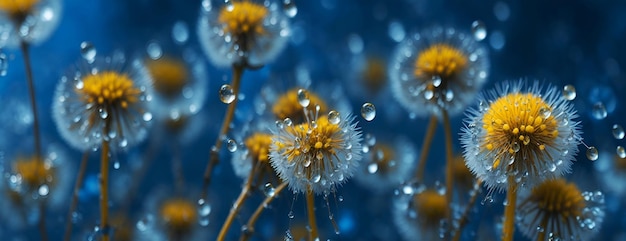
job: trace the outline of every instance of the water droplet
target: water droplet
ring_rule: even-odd
[[[8,65],[8,61],[7,56],[3,53],[1,53],[0,56],[0,76],[5,76],[7,75]]]
[[[625,133],[624,130],[621,125],[617,124],[614,124],[612,128],[612,133],[615,139],[621,140],[622,139],[625,137]]]
[[[370,174],[373,174],[377,172],[378,170],[378,164],[376,163],[370,163],[367,168],[367,169]]]
[[[272,185],[272,184],[268,182],[264,186],[264,194],[268,197],[273,197],[275,194],[275,189]]]
[[[38,194],[43,197],[48,195],[50,190],[49,189],[48,185],[44,184],[45,185],[41,185],[38,190]]]
[[[598,159],[598,151],[596,147],[592,146],[589,146],[587,150],[586,155],[589,161],[594,161]]]
[[[94,62],[96,57],[97,53],[96,49],[91,42],[85,41],[80,44],[80,52],[82,57],[90,64]]]
[[[349,49],[352,54],[358,54],[362,52],[364,47],[363,39],[358,35],[356,34],[351,34],[348,38],[348,45]]]
[[[512,146],[512,150],[517,153],[518,152],[519,152],[521,148],[518,142],[514,142]]]
[[[312,182],[315,183],[319,183],[321,179],[321,175],[319,174],[315,174],[312,178]]]
[[[154,41],[152,41],[147,45],[146,50],[148,54],[151,59],[156,60],[162,57],[162,53],[163,54],[161,46],[156,42]]]
[[[594,104],[592,108],[592,114],[595,119],[601,120],[607,117],[607,111],[603,103],[602,102],[598,102]]]
[[[431,82],[434,88],[435,86],[436,88],[440,86],[442,82],[442,80],[441,76],[437,75],[435,75],[431,78]]]
[[[310,102],[309,95],[308,97],[308,92],[304,89],[299,89],[297,92],[297,98],[300,105],[305,108],[309,106]]]
[[[406,33],[404,28],[402,24],[398,21],[393,21],[389,23],[388,32],[389,37],[396,42],[398,42],[402,41],[405,37]]]
[[[288,17],[292,18],[296,16],[298,12],[298,10],[294,0],[283,0],[283,10]]]
[[[115,161],[113,164],[113,168],[117,170],[121,167],[119,166],[121,166],[119,161]]]
[[[565,85],[562,92],[563,96],[565,99],[570,101],[575,99],[576,97],[576,91],[574,86],[572,85]]]
[[[287,126],[291,126],[293,125],[293,121],[289,118],[285,118],[283,121],[283,124]]]
[[[127,147],[128,143],[127,139],[126,138],[122,138],[124,139],[121,139],[119,143],[119,147],[123,148]]]
[[[551,115],[551,110],[549,108],[545,107],[542,107],[539,109],[539,113],[543,119],[546,119],[550,117]]]
[[[481,41],[485,39],[487,35],[487,30],[485,25],[482,21],[478,20],[476,20],[472,22],[471,29],[473,35],[476,41]]]
[[[231,153],[237,151],[237,142],[235,140],[231,139],[230,138],[227,142],[227,148]]]
[[[626,152],[625,148],[621,146],[617,146],[616,151],[617,155],[621,158],[626,158]]]
[[[293,219],[295,216],[293,211],[291,209],[288,214],[288,218],[291,219]]]
[[[339,112],[333,110],[328,113],[328,119],[331,124],[339,124],[341,120]]]
[[[99,115],[102,119],[107,119],[109,115],[107,110],[104,108],[100,108],[98,109]]]
[[[234,5],[232,0],[224,0],[225,5],[226,9],[226,10],[230,12],[234,10]]]
[[[149,112],[145,112],[143,115],[143,120],[147,122],[152,120],[153,117],[151,113]]]
[[[232,103],[235,99],[235,95],[233,90],[231,86],[226,84],[225,84],[223,85],[222,85],[219,91],[219,93],[220,99],[223,103],[228,104]]]
[[[361,112],[362,117],[367,121],[372,121],[376,116],[376,109],[374,105],[371,103],[367,102],[362,105]]]
[[[188,40],[189,36],[189,32],[188,27],[186,23],[182,21],[177,21],[174,25],[172,29],[172,36],[175,41],[180,44],[184,43]]]

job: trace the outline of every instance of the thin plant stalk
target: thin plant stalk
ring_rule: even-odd
[[[100,209],[101,221],[100,226],[102,233],[102,241],[109,241],[108,222],[109,209],[108,206],[108,194],[109,160],[109,144],[107,140],[103,140],[102,144],[101,157],[101,162],[100,185]]]
[[[310,186],[305,194],[306,196],[307,210],[308,214],[308,218],[310,230],[310,239],[308,240],[315,240],[319,239],[319,234],[314,210],[315,208],[314,198],[314,194]]]
[[[449,116],[446,110],[442,110],[443,124],[444,128],[446,157],[447,160],[446,165],[446,198],[447,202],[450,206],[449,207],[450,211],[448,213],[448,219],[450,225],[452,222],[452,213],[451,208],[453,196],[454,174],[454,166],[453,161],[454,163],[452,140],[452,134],[450,121]]]
[[[173,147],[172,170],[175,183],[175,186],[177,190],[177,192],[181,192],[184,189],[185,183],[183,172],[182,160],[182,156],[180,148],[180,145],[177,143],[173,143]]]
[[[517,184],[513,175],[508,176],[508,186],[506,204],[504,214],[504,219],[502,237],[502,241],[512,241],[514,236],[514,229],[515,213],[517,197]]]
[[[421,182],[423,181],[424,172],[426,165],[426,161],[428,157],[430,148],[437,126],[437,119],[434,115],[430,119],[425,136],[423,142],[420,157],[418,162],[418,166],[416,172],[416,181]]]
[[[201,199],[206,201],[207,195],[207,190],[210,184],[211,178],[212,173],[214,168],[219,162],[219,152],[221,148],[223,142],[223,138],[229,130],[230,124],[232,121],[238,100],[238,97],[241,79],[244,69],[243,65],[234,64],[233,67],[233,75],[232,79],[231,84],[232,89],[235,96],[234,100],[229,104],[219,133],[216,139],[215,143],[211,149],[210,154],[209,161],[206,168],[204,173],[203,180]]]
[[[480,188],[482,184],[482,179],[478,179],[474,185],[474,188],[471,194],[470,199],[468,203],[460,217],[458,226],[454,229],[452,240],[455,241],[459,241],[461,236],[461,233],[464,227],[467,223],[469,214],[474,206],[475,203],[480,192]]]
[[[219,233],[217,240],[221,241],[225,240],[226,235],[232,223],[239,212],[245,201],[250,195],[251,187],[255,174],[259,168],[260,164],[261,163],[257,162],[254,167],[251,171],[241,192],[239,196],[231,208],[229,214],[222,227]]]
[[[277,186],[274,191],[274,194],[266,197],[264,201],[259,205],[253,214],[248,221],[246,225],[247,229],[247,231],[242,231],[242,235],[241,236],[240,241],[245,241],[249,240],[249,239],[254,232],[254,227],[258,219],[262,213],[266,208],[279,194],[286,186],[287,188],[287,182],[284,182]]]
[[[78,198],[79,190],[82,185],[84,178],[89,157],[89,152],[86,151],[83,155],[79,169],[78,175],[75,184],[73,192],[72,197],[71,203],[68,211],[65,230],[64,237],[63,241],[71,241],[71,236],[73,225],[73,214],[76,208],[78,202]]]

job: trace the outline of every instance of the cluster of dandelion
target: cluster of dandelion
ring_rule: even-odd
[[[240,240],[247,240],[255,236],[255,224],[267,207],[285,190],[291,190],[294,196],[305,195],[308,224],[301,238],[314,241],[330,236],[317,227],[315,195],[323,196],[336,234],[340,233],[329,204],[329,196],[338,193],[341,185],[354,177],[361,186],[392,202],[390,213],[403,239],[459,240],[484,184],[489,199],[493,192],[507,191],[501,240],[513,240],[515,224],[527,238],[541,240],[587,240],[597,233],[604,217],[603,192],[582,192],[574,182],[565,180],[582,140],[581,126],[574,106],[553,87],[525,81],[499,83],[495,90],[478,94],[488,79],[490,66],[488,50],[470,34],[453,28],[434,27],[412,34],[398,45],[386,65],[382,59],[369,59],[356,80],[347,77],[347,84],[359,86],[358,98],[381,100],[394,99],[414,117],[430,117],[421,149],[416,149],[406,136],[384,132],[363,134],[344,92],[339,86],[313,86],[309,83],[293,84],[283,91],[273,86],[263,87],[255,101],[255,111],[238,124],[236,116],[244,72],[262,68],[277,57],[287,45],[293,8],[284,13],[276,2],[230,1],[215,7],[210,0],[202,1],[197,27],[201,51],[189,45],[185,25],[174,25],[172,52],[164,51],[158,42],[148,43],[147,56],[128,56],[118,51],[102,57],[91,43],[83,42],[80,47],[82,59],[59,80],[53,96],[52,118],[62,139],[70,146],[84,153],[76,177],[68,156],[59,145],[41,141],[34,86],[28,46],[43,41],[53,30],[60,14],[60,4],[53,0],[0,1],[1,46],[20,46],[25,63],[33,118],[33,148],[19,151],[35,154],[17,155],[7,168],[0,166],[4,179],[0,184],[2,216],[17,216],[5,221],[17,229],[37,225],[42,240],[47,240],[46,209],[68,208],[63,240],[71,240],[79,202],[79,194],[92,152],[99,152],[100,170],[98,175],[99,217],[94,231],[87,234],[88,240],[209,240],[230,240],[229,232],[236,218],[241,218],[246,201],[260,190],[264,198],[241,229]],[[206,147],[208,158],[199,191],[185,180],[183,147],[196,139],[207,123],[201,111],[206,100],[208,75],[204,61],[205,56],[214,66],[232,68],[231,83],[222,85],[216,92],[227,108],[214,143]],[[241,192],[230,208],[225,221],[209,220],[215,192],[210,192],[216,166],[224,161],[223,144],[229,152],[233,170],[243,181]],[[164,143],[170,159],[174,187],[156,187],[145,201],[138,219],[130,215],[131,204],[147,171]],[[445,144],[445,175],[424,173],[439,121],[443,125]],[[125,173],[111,172],[111,166],[117,169],[117,155],[136,149],[145,139],[149,140],[147,151],[140,153],[138,164]],[[460,140],[461,153],[455,153],[451,119],[466,110]],[[372,121],[376,114],[375,106],[369,102],[362,105],[361,115],[365,121]],[[296,229],[289,227],[285,239],[293,240]],[[220,224],[218,231],[208,224]],[[474,101],[478,107],[467,109]],[[73,178],[74,190],[69,194]]]

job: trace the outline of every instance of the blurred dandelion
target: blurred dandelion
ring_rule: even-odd
[[[296,123],[301,123],[306,121],[305,116],[305,112],[303,112],[303,105],[306,105],[305,110],[306,112],[313,111],[319,106],[319,112],[325,113],[328,109],[326,102],[314,92],[299,88],[293,88],[278,96],[278,98],[273,103],[272,112],[277,120],[284,120],[285,118],[289,118]]]
[[[436,190],[427,188],[421,184],[416,185],[418,186],[408,185],[402,187],[403,190],[394,197],[394,203],[392,209],[393,220],[397,228],[404,240],[415,240],[417,236],[424,240],[440,240],[446,238],[443,227],[449,215],[450,210],[444,194]]]
[[[479,100],[478,109],[469,110],[466,125],[462,130],[461,142],[464,148],[464,155],[467,165],[473,173],[487,185],[489,189],[507,190],[507,197],[503,230],[503,240],[512,240],[513,236],[514,224],[515,203],[517,199],[517,189],[521,187],[531,188],[545,180],[556,178],[568,172],[577,152],[577,147],[582,139],[580,135],[580,123],[573,120],[578,116],[572,105],[552,85],[544,92],[537,82],[529,86],[524,81],[515,83],[506,82]]]
[[[363,153],[363,159],[358,171],[358,173],[355,177],[358,183],[363,187],[376,192],[386,192],[391,190],[409,179],[413,169],[414,163],[418,156],[417,151],[409,140],[403,137],[392,138],[392,141],[377,140],[375,144],[371,146],[368,145],[367,152]]]
[[[528,238],[534,240],[591,240],[598,232],[605,216],[604,207],[604,198],[602,192],[581,192],[576,184],[568,182],[561,178],[555,179],[547,180],[533,188],[520,193],[518,202],[517,211],[520,218],[517,222],[517,224],[523,234]]]
[[[11,47],[16,48],[21,44],[37,44],[42,42],[48,38],[55,29],[61,16],[62,5],[59,0],[2,0],[0,3],[0,47]]]

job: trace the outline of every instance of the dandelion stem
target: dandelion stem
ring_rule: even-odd
[[[254,226],[261,214],[266,208],[279,194],[286,186],[287,188],[287,182],[283,182],[277,187],[276,188],[274,192],[274,195],[267,196],[263,202],[259,205],[247,223],[246,226],[248,228],[246,232],[242,231],[242,235],[240,239],[240,241],[247,241],[251,236],[254,232]]]
[[[260,164],[258,161],[254,168],[251,170],[239,196],[231,208],[229,214],[222,227],[219,233],[217,240],[222,241],[224,240],[229,229],[235,217],[238,213],[246,199],[247,199],[250,193],[251,187],[255,174],[258,171]]]
[[[416,172],[416,179],[419,183],[423,180],[424,172],[426,165],[426,161],[428,157],[431,144],[436,130],[437,124],[437,119],[434,115],[430,119],[427,129],[427,131],[424,137],[423,143],[417,169]]]
[[[108,187],[109,165],[109,144],[107,140],[103,140],[102,144],[101,157],[101,162],[100,185],[100,208],[101,220],[100,229],[102,232],[102,241],[109,241],[108,220]]]
[[[177,190],[175,191],[180,192],[184,189],[184,184],[185,182],[183,172],[182,162],[182,158],[179,144],[175,142],[174,144],[173,142],[173,148],[172,168],[173,176],[175,180],[175,186]]]
[[[143,163],[139,169],[139,170],[133,172],[132,179],[125,198],[121,205],[122,214],[126,210],[128,210],[130,205],[138,191],[145,176],[147,171],[150,167],[155,159],[154,157],[157,153],[157,149],[162,140],[161,136],[157,134],[156,138],[150,138],[150,143],[147,151],[143,153],[141,157]]]
[[[78,196],[79,190],[82,185],[89,157],[89,152],[85,151],[82,158],[77,178],[75,184],[70,205],[67,216],[66,225],[64,236],[64,241],[70,241],[71,239],[73,214],[76,208],[78,201]]]
[[[43,159],[41,148],[40,132],[39,125],[39,121],[37,108],[37,104],[35,94],[36,93],[34,84],[33,75],[29,51],[29,45],[25,41],[21,41],[20,45],[23,56],[28,86],[32,112],[33,118],[33,126],[34,148],[36,159],[40,163]],[[47,241],[48,239],[46,230],[45,215],[45,202],[42,201],[39,206],[40,217],[38,225],[42,241]],[[43,180],[37,180],[40,182]]]
[[[445,135],[445,140],[446,158],[447,159],[446,166],[446,199],[450,209],[448,213],[448,223],[451,224],[452,222],[452,213],[451,208],[453,195],[454,173],[454,165],[452,139],[452,134],[450,121],[449,116],[446,110],[442,110],[443,123]]]
[[[243,65],[234,64],[233,67],[233,75],[232,79],[231,84],[232,89],[235,96],[234,100],[228,105],[228,108],[222,124],[220,132],[217,137],[214,146],[211,148],[209,161],[204,173],[203,179],[202,192],[201,199],[206,200],[207,196],[207,190],[211,180],[211,176],[214,166],[218,165],[219,159],[219,152],[221,148],[223,142],[223,138],[227,133],[235,111],[238,100],[239,89],[242,75],[243,75],[244,67]]]
[[[459,241],[460,239],[462,230],[467,223],[469,214],[475,203],[480,192],[480,188],[482,184],[482,180],[478,179],[474,185],[474,188],[472,193],[471,194],[470,199],[459,220],[459,224],[458,225],[455,229],[452,240],[455,241]]]
[[[503,241],[512,241],[514,234],[514,225],[516,204],[517,194],[517,184],[513,175],[508,176],[508,186],[504,220],[502,238]]]
[[[310,186],[309,187],[306,193],[306,195],[307,209],[309,222],[310,232],[310,240],[314,241],[319,239],[318,227],[317,226],[315,214],[314,209],[315,209],[314,198],[314,194]]]

